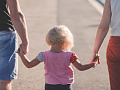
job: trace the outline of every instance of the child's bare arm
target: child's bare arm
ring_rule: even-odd
[[[96,65],[93,63],[82,65],[78,60],[72,63],[78,70],[82,71],[92,68],[90,67],[94,67]]]
[[[36,58],[31,61],[29,61],[29,60],[25,55],[21,55],[20,57],[22,61],[27,68],[31,68],[39,64],[41,62]]]
[[[31,68],[39,64],[41,62],[36,58],[30,61],[26,56],[26,54],[25,56],[22,50],[22,49],[19,48],[17,52],[21,59],[23,63],[27,68]]]

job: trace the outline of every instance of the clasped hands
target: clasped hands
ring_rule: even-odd
[[[99,58],[101,57],[97,54],[93,54],[90,60],[91,63],[94,63],[94,65],[100,64]]]

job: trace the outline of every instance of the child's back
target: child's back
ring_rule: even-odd
[[[51,51],[45,51],[47,52],[43,52],[44,67],[45,69],[45,80],[47,84],[71,84],[73,81],[73,71],[71,67],[70,56],[71,58],[72,52],[67,52],[55,53]]]

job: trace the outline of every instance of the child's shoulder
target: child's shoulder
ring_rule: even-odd
[[[66,53],[67,53],[72,57],[78,57],[75,52],[71,51],[67,51]]]
[[[72,55],[73,52],[71,51],[65,51],[58,53],[53,52],[49,50],[48,51],[44,51],[43,54],[47,55],[48,54],[52,55],[50,54],[57,55]]]
[[[72,53],[72,51],[63,51],[66,53]]]
[[[64,52],[66,55],[70,55],[70,56],[75,53],[72,51],[66,51]]]
[[[71,51],[65,51],[65,53],[71,53],[71,54],[75,52]]]
[[[62,54],[63,56],[63,54],[68,55],[72,56],[70,55],[75,54],[73,51],[66,51],[59,53],[55,53],[49,50],[48,51],[40,52],[41,53],[44,55],[50,54],[54,54],[58,55]]]

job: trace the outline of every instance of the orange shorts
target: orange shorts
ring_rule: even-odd
[[[110,82],[111,90],[120,90],[120,36],[111,36],[108,44],[106,56],[107,60],[109,74]]]

